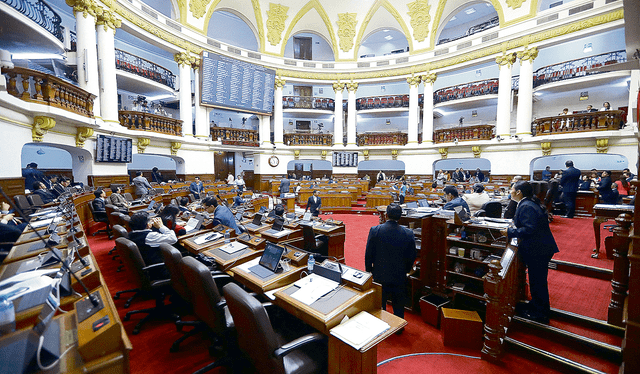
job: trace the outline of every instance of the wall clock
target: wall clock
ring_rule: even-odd
[[[269,158],[269,165],[272,167],[277,167],[279,163],[279,160],[277,156],[273,155]]]

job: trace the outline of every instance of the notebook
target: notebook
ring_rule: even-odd
[[[280,261],[284,252],[284,247],[276,245],[270,242],[267,242],[263,253],[258,264],[249,268],[252,273],[261,278],[265,278],[272,275],[276,273]]]

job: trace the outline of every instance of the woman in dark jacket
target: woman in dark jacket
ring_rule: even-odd
[[[601,201],[606,204],[617,204],[618,196],[612,190],[612,181],[610,176],[611,172],[606,170],[601,173],[601,179],[596,189],[599,191]]]
[[[513,222],[514,226],[502,231],[502,234],[511,238],[518,238],[518,253],[528,269],[530,290],[532,298],[527,309],[523,314],[524,317],[541,323],[548,323],[550,310],[548,285],[547,281],[548,269],[548,264],[554,254],[558,252],[558,248],[549,226],[547,211],[538,198],[533,195],[533,189],[530,183],[526,181],[520,181],[513,186],[511,192],[511,199],[517,202],[517,207]]]

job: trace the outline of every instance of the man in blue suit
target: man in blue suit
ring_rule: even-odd
[[[309,211],[311,212],[313,216],[318,217],[319,213],[320,213],[321,201],[318,190],[314,190],[313,195],[309,197],[305,211],[305,212]]]
[[[204,192],[204,187],[198,176],[196,176],[194,182],[190,183],[189,191],[194,195],[195,199],[199,200],[202,196],[200,194]]]
[[[567,169],[563,171],[561,181],[560,179],[560,184],[563,188],[563,199],[566,209],[566,218],[573,218],[575,213],[575,203],[580,181],[581,171],[575,168],[572,160],[568,160],[564,163]]]
[[[280,182],[279,190],[280,194],[280,198],[283,198],[285,193],[289,193],[290,191],[290,180],[285,176],[284,175]]]
[[[391,297],[394,315],[404,318],[404,310],[406,287],[406,275],[411,269],[416,257],[416,245],[413,231],[397,224],[402,214],[402,208],[396,203],[389,204],[386,211],[388,220],[383,224],[375,226],[370,229],[365,252],[365,266],[367,272],[372,272],[374,280],[382,285],[382,306],[384,310],[388,298]]]
[[[207,213],[213,214],[212,218],[219,221],[223,225],[235,230],[236,234],[238,235],[242,233],[242,231],[238,225],[233,214],[229,208],[223,205],[219,205],[215,197],[208,197],[203,200],[202,205]]]

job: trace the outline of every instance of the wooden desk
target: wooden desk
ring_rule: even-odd
[[[575,207],[575,214],[584,217],[590,217],[594,216],[594,206],[598,201],[598,193],[591,191],[578,191],[576,196]]]
[[[265,231],[260,232],[260,236],[265,239],[273,243],[288,243],[302,237],[302,229],[285,229],[292,231],[287,234],[280,237],[277,237]]]
[[[218,242],[212,246],[208,247],[206,250],[202,251],[202,254],[213,259],[221,266],[224,271],[231,267],[240,265],[261,255],[264,250],[256,250],[249,246],[245,249],[230,254],[218,249],[226,244],[224,241]]]
[[[595,253],[599,253],[601,240],[600,229],[602,223],[610,219],[615,219],[619,215],[625,213],[634,214],[634,206],[630,205],[622,205],[600,204],[594,204],[594,210],[595,216],[593,220],[593,224],[595,237],[595,249],[593,250]]]
[[[224,237],[213,241],[206,242],[202,244],[197,244],[193,241],[203,235],[208,235],[212,234],[212,230],[203,230],[194,235],[186,235],[185,234],[186,238],[180,240],[180,244],[182,244],[185,249],[194,254],[197,254],[209,248],[218,243],[224,242]]]
[[[324,225],[315,225],[314,223],[313,229],[315,234],[322,234],[328,237],[328,256],[334,257],[338,259],[338,261],[344,263],[344,245],[346,237],[345,226],[343,225],[332,226],[331,228],[325,228]]]
[[[253,291],[258,293],[262,293],[282,287],[292,283],[299,279],[300,279],[302,271],[306,269],[306,265],[302,266],[294,266],[290,265],[289,271],[277,273],[267,278],[261,278],[256,276],[247,269],[247,268],[256,264],[259,259],[257,257],[241,265],[233,267],[231,270],[233,278],[235,279]]]

